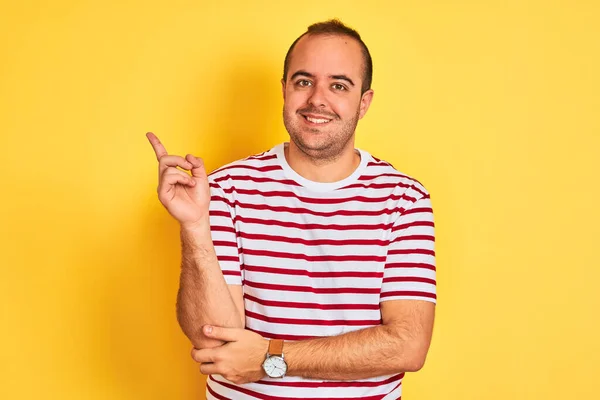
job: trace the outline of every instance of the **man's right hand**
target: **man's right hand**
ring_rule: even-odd
[[[157,191],[159,199],[171,215],[180,222],[181,226],[185,228],[192,228],[209,225],[209,215],[210,191],[207,176],[202,159],[187,154],[185,158],[177,155],[169,155],[157,136],[149,131],[146,135],[154,150],[158,161],[159,183]],[[179,169],[176,167],[191,171],[191,175]]]

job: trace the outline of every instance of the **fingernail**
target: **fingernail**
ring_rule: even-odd
[[[208,326],[205,328],[205,332],[208,334],[211,334],[213,329],[212,326]]]

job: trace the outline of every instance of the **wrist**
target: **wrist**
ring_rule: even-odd
[[[185,250],[186,248],[191,251],[197,251],[206,252],[211,249],[214,249],[212,239],[210,225],[207,220],[194,223],[180,223],[180,233],[182,244]]]
[[[298,353],[298,345],[301,344],[301,341],[285,341],[285,359],[287,367],[286,374],[288,376],[297,376],[298,371],[298,367],[297,363],[298,359],[297,355]],[[294,363],[296,360],[296,366]]]
[[[183,233],[187,233],[196,236],[200,235],[204,236],[208,235],[210,237],[211,228],[210,225],[210,220],[208,217],[194,222],[180,222],[180,229]]]

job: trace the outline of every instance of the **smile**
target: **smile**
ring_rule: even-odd
[[[316,124],[320,125],[325,124],[331,121],[331,119],[320,118],[316,118],[303,115],[304,119],[310,123],[312,124]]]

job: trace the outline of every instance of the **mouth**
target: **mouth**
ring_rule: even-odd
[[[308,115],[301,114],[304,119],[309,125],[316,126],[322,126],[327,124],[332,121],[332,119],[323,117],[322,116]]]

